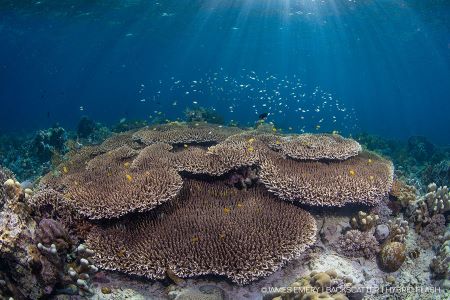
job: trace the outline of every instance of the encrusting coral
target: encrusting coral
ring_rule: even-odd
[[[286,262],[300,254],[315,241],[316,225],[311,215],[299,208],[278,200],[259,187],[246,190],[237,190],[219,182],[209,183],[191,180],[186,182],[178,199],[166,203],[144,215],[119,223],[107,226],[95,226],[88,236],[88,243],[96,253],[96,258],[100,267],[148,277],[155,279],[165,278],[167,269],[182,278],[208,274],[223,275],[240,284],[245,284],[274,272]]]

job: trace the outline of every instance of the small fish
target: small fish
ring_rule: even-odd
[[[68,168],[65,166],[63,166],[63,171],[66,175],[68,172]]]
[[[129,167],[130,163],[129,162],[125,162],[124,165],[125,168]]]
[[[239,208],[242,208],[243,206],[243,204],[241,203],[237,203],[237,207]]]
[[[322,127],[320,125],[316,125],[316,130],[318,130]]]
[[[219,239],[221,239],[221,240],[225,238],[225,234],[223,233],[219,233]]]
[[[186,144],[183,145],[184,148],[188,148],[188,145]]]
[[[254,148],[253,147],[249,147],[246,149],[250,152],[253,152],[254,150]]]
[[[369,176],[370,181],[371,180],[374,180],[374,176],[370,175],[372,176]]]
[[[226,207],[223,209],[225,214],[226,214],[230,213],[231,209],[227,207]]]
[[[355,176],[356,174],[357,173],[353,170],[349,170],[350,177],[351,176]]]
[[[131,182],[133,178],[132,177],[131,175],[127,174],[125,176],[128,181]]]
[[[199,238],[195,236],[191,238],[192,243],[195,243],[199,241]]]
[[[368,164],[371,164],[373,162],[372,159],[368,159]]]
[[[248,143],[252,144],[255,140],[254,138],[250,138],[248,141]]]

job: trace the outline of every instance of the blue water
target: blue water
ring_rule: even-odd
[[[270,112],[268,120],[285,129],[291,127],[293,131],[338,131],[355,134],[362,131],[401,139],[413,135],[423,135],[438,144],[450,144],[450,1],[388,0],[326,0],[320,1],[264,0],[90,1],[43,1],[0,1],[0,132],[22,131],[48,127],[56,123],[68,128],[75,128],[81,116],[87,115],[97,121],[109,124],[117,123],[121,118],[150,120],[181,118],[185,107],[208,106],[229,120],[250,126],[261,112]]]

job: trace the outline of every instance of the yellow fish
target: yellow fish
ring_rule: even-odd
[[[195,243],[199,241],[199,238],[195,236],[194,237],[193,236],[191,240],[193,244],[194,243]]]
[[[230,213],[231,209],[227,207],[226,208],[225,206],[224,211],[225,214]]]
[[[127,174],[125,176],[128,181],[131,182],[133,178],[132,177],[131,175]]]
[[[355,176],[356,174],[357,173],[353,170],[350,170],[349,173],[351,176]]]
[[[276,128],[272,128],[272,131],[275,132],[278,130]]]
[[[250,152],[253,152],[254,150],[254,148],[253,147],[249,147],[246,149]]]
[[[243,207],[243,204],[239,203],[237,203],[237,207],[239,208]]]
[[[221,240],[225,238],[225,234],[224,233],[220,233],[219,235],[219,239],[221,239]]]
[[[374,176],[370,175],[372,176],[369,176],[370,181],[371,180],[374,180]]]
[[[129,162],[125,162],[127,163],[124,163],[124,167],[126,168],[129,167],[130,163]]]
[[[250,144],[254,142],[256,140],[254,138],[250,138],[248,141],[249,144],[250,142]]]
[[[368,159],[368,163],[371,164],[372,163],[372,159]]]
[[[68,169],[65,165],[63,168],[63,171],[66,175],[68,173]]]
[[[186,144],[183,145],[184,148],[188,148],[188,145]]]
[[[281,143],[281,142],[277,140],[275,143],[276,145],[280,145]]]

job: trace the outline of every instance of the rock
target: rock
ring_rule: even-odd
[[[378,242],[383,242],[389,236],[390,232],[389,227],[385,224],[381,224],[376,227],[374,235]]]

